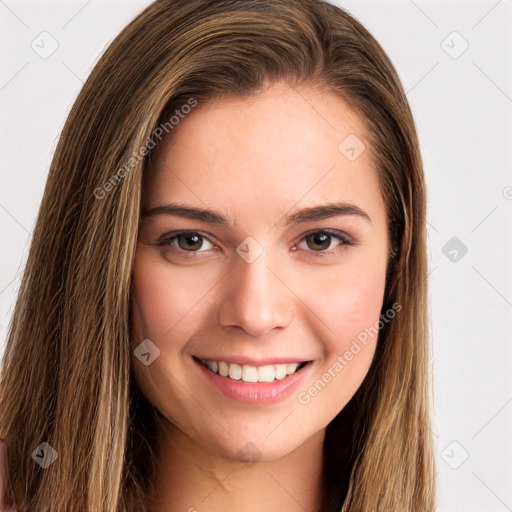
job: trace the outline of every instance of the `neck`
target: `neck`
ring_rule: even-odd
[[[156,491],[150,509],[154,512],[212,512],[220,510],[224,512],[253,512],[255,508],[272,512],[299,512],[320,510],[322,487],[322,450],[325,431],[322,430],[292,452],[276,460],[251,463],[222,458],[201,448],[179,429],[167,422],[164,424],[161,419],[157,424],[160,461]]]

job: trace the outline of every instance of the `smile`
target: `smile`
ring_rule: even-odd
[[[246,358],[239,357],[237,363],[224,361],[220,358],[214,359],[192,356],[195,365],[206,379],[207,383],[215,388],[227,397],[243,404],[252,405],[270,405],[284,400],[292,395],[304,381],[312,369],[314,361],[298,361],[278,359],[262,361],[267,364],[256,365],[252,364],[242,364]],[[246,362],[255,362],[247,360]]]
[[[224,361],[216,361],[196,358],[201,364],[210,371],[218,375],[237,381],[242,381],[248,383],[266,383],[284,379],[288,376],[294,374],[308,363],[309,361],[282,364],[277,364],[257,366],[247,365],[249,364],[240,365],[236,363],[228,363]]]

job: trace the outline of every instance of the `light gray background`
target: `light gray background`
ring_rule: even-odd
[[[512,511],[512,411],[511,344],[512,281],[511,277],[512,189],[511,157],[512,137],[512,0],[469,2],[461,1],[439,2],[406,0],[381,2],[338,1],[371,31],[393,61],[406,90],[417,124],[428,183],[431,304],[434,349],[435,435],[437,446],[439,489],[439,511]],[[28,2],[0,0],[1,67],[0,72],[1,137],[0,234],[0,357],[4,349],[6,332],[53,151],[66,117],[82,85],[102,51],[117,34],[150,1],[104,1]],[[51,50],[52,37],[59,46],[53,54],[44,59],[30,46]]]

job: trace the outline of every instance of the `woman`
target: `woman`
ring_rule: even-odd
[[[93,70],[70,113],[52,163],[4,354],[0,392],[0,434],[7,446],[14,497],[20,510],[141,511],[209,510],[434,511],[435,476],[430,421],[429,340],[424,177],[415,128],[407,100],[393,66],[374,38],[345,11],[328,3],[311,0],[224,1],[176,0],[155,2],[134,19],[112,43]]]

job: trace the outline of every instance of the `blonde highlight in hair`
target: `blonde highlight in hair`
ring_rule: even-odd
[[[402,310],[380,331],[378,346],[370,369],[358,392],[327,428],[324,447],[324,512],[402,511],[431,512],[435,509],[435,473],[432,441],[426,229],[426,189],[415,125],[400,81],[386,54],[368,31],[344,10],[320,0],[158,0],[145,9],[112,42],[91,73],[70,112],[52,162],[9,331],[0,376],[0,436],[6,440],[15,495],[22,511],[147,512],[159,459],[155,444],[155,412],[134,383],[131,367],[131,281],[140,217],[140,201],[150,153],[136,159],[158,126],[191,98],[203,103],[228,96],[249,97],[278,82],[316,87],[337,93],[363,120],[388,216],[390,251],[383,312],[398,302]],[[50,468],[42,469],[30,457],[40,443],[48,442],[59,455]]]

